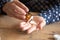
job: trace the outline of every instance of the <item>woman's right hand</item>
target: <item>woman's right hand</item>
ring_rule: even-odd
[[[22,3],[18,1],[12,1],[14,2],[9,2],[4,5],[3,10],[6,14],[7,12],[7,15],[20,19],[23,19],[24,21],[26,13],[30,10]]]

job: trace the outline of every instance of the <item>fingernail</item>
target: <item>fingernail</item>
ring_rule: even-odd
[[[29,9],[27,7],[26,11],[29,12]]]
[[[26,15],[25,11],[23,14],[24,15]]]

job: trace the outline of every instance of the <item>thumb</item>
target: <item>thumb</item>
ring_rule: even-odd
[[[41,30],[46,24],[45,20],[44,20],[39,23],[37,28]]]

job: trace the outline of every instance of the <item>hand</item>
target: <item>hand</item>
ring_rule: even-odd
[[[38,16],[34,16],[31,22],[20,22],[19,26],[20,24],[20,30],[25,31],[27,31],[28,34],[36,30],[39,30],[43,28],[46,24],[46,23],[43,17]]]
[[[3,11],[7,13],[7,15],[20,19],[23,19],[24,21],[26,13],[30,10],[22,3],[18,1],[12,1],[14,2],[9,2],[4,5],[3,10]]]

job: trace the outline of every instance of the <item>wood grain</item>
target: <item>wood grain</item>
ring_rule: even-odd
[[[55,33],[60,34],[60,22],[55,23],[47,25],[41,30],[37,31],[34,31],[34,32],[30,34],[26,34],[25,32],[21,32],[20,30],[16,30],[18,29],[18,25],[20,22],[20,20],[10,17],[6,16],[0,16],[0,36],[1,40],[54,40],[53,37],[54,32]]]

